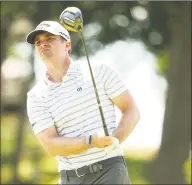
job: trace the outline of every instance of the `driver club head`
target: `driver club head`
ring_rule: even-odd
[[[83,20],[81,10],[75,7],[68,7],[64,10],[63,11],[60,16],[60,22],[64,27],[66,29],[69,31],[76,32],[82,32],[83,30]]]

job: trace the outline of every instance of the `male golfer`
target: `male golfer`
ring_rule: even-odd
[[[60,174],[59,184],[130,184],[126,163],[125,163],[122,149],[120,145],[131,133],[139,119],[139,113],[134,101],[126,87],[114,71],[105,65],[101,65],[94,68],[93,72],[105,119],[110,136],[100,135],[101,131],[103,131],[102,122],[97,103],[92,83],[90,79],[86,79],[82,73],[79,65],[70,60],[71,45],[70,36],[67,30],[57,22],[51,21],[43,21],[33,31],[28,34],[26,39],[28,43],[33,44],[37,53],[46,67],[46,71],[44,79],[33,87],[28,93],[27,106],[27,110],[30,123],[35,134],[44,149],[51,155],[56,156],[59,165],[58,170]],[[116,125],[115,111],[114,105],[118,107],[122,113],[121,121]]]

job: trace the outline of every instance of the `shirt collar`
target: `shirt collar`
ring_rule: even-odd
[[[71,60],[69,67],[67,71],[67,74],[62,77],[62,82],[65,81],[67,81],[67,79],[73,78],[73,77],[78,75],[80,72],[80,68],[79,64],[74,62]],[[45,71],[44,80],[45,84],[50,85],[55,85],[53,86],[58,85],[62,84],[61,83],[60,81],[59,83],[53,82],[51,81],[49,76],[47,72],[48,71]]]

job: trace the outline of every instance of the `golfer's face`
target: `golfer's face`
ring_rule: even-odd
[[[61,53],[63,55],[65,51],[65,42],[63,41],[62,40],[60,36],[51,34],[52,33],[44,32],[46,33],[42,33],[36,36],[35,41],[35,47],[37,52],[41,59],[46,60],[54,59],[59,58],[61,57]]]

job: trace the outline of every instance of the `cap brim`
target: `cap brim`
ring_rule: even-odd
[[[33,44],[34,44],[35,39],[37,35],[44,32],[48,32],[54,34],[55,35],[59,35],[46,30],[35,30],[33,31],[32,31],[27,35],[26,40],[28,43]]]

